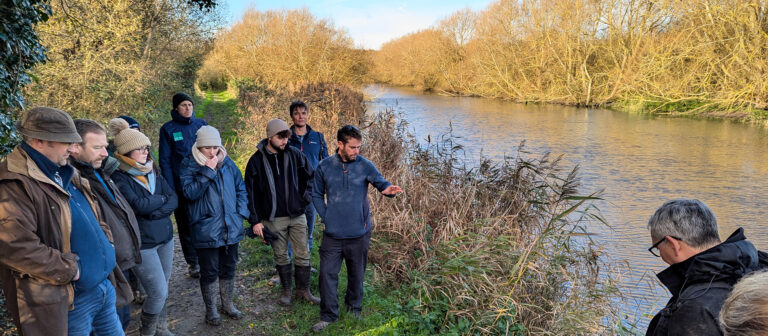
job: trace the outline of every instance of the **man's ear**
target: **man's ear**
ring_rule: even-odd
[[[679,257],[681,255],[682,243],[682,242],[667,235],[665,240],[667,244],[670,244],[670,246],[673,250],[674,254],[675,257]]]

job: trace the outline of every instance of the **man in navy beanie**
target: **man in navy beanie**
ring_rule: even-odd
[[[179,197],[178,202],[178,207],[174,213],[181,243],[183,254],[188,266],[189,276],[197,279],[200,275],[197,255],[191,241],[188,214],[188,201],[183,196],[182,186],[180,182],[180,169],[181,163],[190,152],[193,145],[196,141],[196,133],[203,125],[208,125],[205,120],[194,118],[194,103],[192,97],[185,93],[180,92],[174,95],[172,99],[173,107],[171,111],[172,120],[167,122],[161,127],[159,139],[159,161],[161,172],[164,178],[176,192]]]

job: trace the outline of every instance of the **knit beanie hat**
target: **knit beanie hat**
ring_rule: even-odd
[[[125,119],[124,120],[129,123],[129,128],[133,128],[139,130],[140,130],[140,125],[137,120],[129,116],[122,115],[117,118]]]
[[[192,97],[182,92],[180,92],[175,94],[172,98],[172,103],[174,111],[181,103],[185,101],[190,101],[194,106],[194,102],[192,98]]]
[[[210,146],[223,147],[219,132],[216,128],[206,125],[197,130],[196,147],[208,147]]]
[[[290,129],[286,122],[280,119],[272,119],[267,123],[266,130],[266,137],[269,138],[283,131],[288,130],[290,131]]]
[[[124,155],[133,150],[141,148],[145,146],[150,146],[151,143],[148,137],[139,131],[131,128],[127,121],[121,118],[114,118],[109,121],[109,128],[114,137],[114,143],[117,148],[117,153],[123,155]]]

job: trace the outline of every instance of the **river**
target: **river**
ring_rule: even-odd
[[[412,89],[373,85],[364,90],[374,99],[369,103],[369,111],[376,111],[388,107],[395,108],[408,122],[412,132],[420,139],[444,133],[451,126],[472,161],[482,155],[497,159],[507,155],[515,155],[517,146],[525,139],[527,149],[533,153],[564,154],[564,163],[570,166],[579,164],[583,195],[603,189],[603,200],[597,204],[611,228],[596,224],[589,229],[597,235],[592,238],[604,245],[605,254],[613,265],[630,265],[613,274],[625,298],[620,304],[630,323],[634,322],[643,331],[651,316],[666,304],[668,293],[654,275],[668,266],[662,260],[651,255],[647,250],[651,243],[646,225],[649,218],[664,201],[675,198],[697,198],[711,207],[718,220],[721,238],[725,240],[737,227],[743,227],[748,238],[761,250],[768,250],[768,232],[766,222],[768,215],[768,129],[727,121],[668,117],[627,113],[601,109],[568,107],[556,105],[527,105],[498,100],[470,97],[453,97],[422,93]]]

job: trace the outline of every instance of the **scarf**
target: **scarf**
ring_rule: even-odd
[[[204,156],[197,146],[197,141],[193,146],[192,155],[196,162],[201,166],[205,166],[206,162],[207,162],[208,158]],[[224,147],[219,147],[219,151],[217,155],[218,158],[217,169],[221,167],[227,155],[227,153]]]
[[[154,194],[155,184],[155,177],[153,171],[153,161],[148,156],[148,161],[143,165],[128,157],[115,153],[115,156],[119,163],[118,169],[125,172],[130,175],[139,183],[151,193]]]

